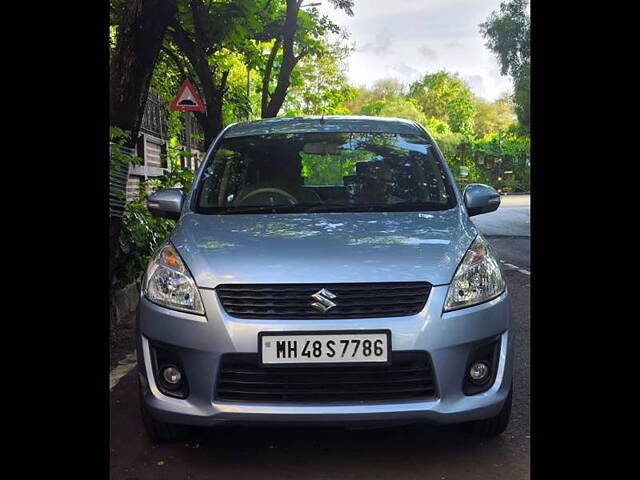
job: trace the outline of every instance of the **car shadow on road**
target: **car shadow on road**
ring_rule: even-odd
[[[456,478],[460,478],[462,473],[470,473],[483,464],[487,451],[493,452],[492,457],[495,461],[495,452],[511,450],[502,436],[489,439],[469,435],[461,426],[408,425],[373,429],[353,430],[340,427],[249,427],[202,429],[193,432],[190,441],[185,442],[184,461],[196,470],[200,468],[204,471],[210,468],[215,457],[216,469],[236,471],[243,465],[259,474],[261,478],[280,478],[283,474],[294,477],[296,473],[313,472],[319,477],[338,478],[346,471],[355,476],[388,478],[394,471],[408,473],[407,469],[417,473],[459,470]],[[246,463],[249,458],[251,463],[250,468]]]
[[[154,444],[143,431],[137,399],[135,375],[131,374],[124,377],[111,396],[111,480],[139,480],[231,478],[235,480],[243,479],[322,478],[431,478],[442,479],[492,478],[527,479],[529,474],[528,446],[519,440],[520,435],[510,426],[503,435],[493,438],[478,437],[469,434],[460,426],[437,426],[421,424],[360,430],[352,430],[334,426],[256,427],[233,426],[195,429],[182,441],[164,444]]]

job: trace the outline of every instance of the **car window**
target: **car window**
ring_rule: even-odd
[[[310,211],[338,211],[357,208],[380,211],[405,208],[409,210],[451,208],[454,204],[452,190],[431,143],[423,136],[403,134],[341,132],[322,133],[306,133],[265,135],[227,138],[223,140],[205,167],[197,193],[196,208],[203,213],[242,213],[261,207],[273,212]]]

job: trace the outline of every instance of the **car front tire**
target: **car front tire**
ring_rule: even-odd
[[[183,439],[186,435],[186,427],[165,422],[163,422],[153,418],[144,402],[142,386],[139,382],[139,404],[143,423],[146,433],[154,443],[165,443],[174,442]]]
[[[503,433],[506,429],[509,423],[512,406],[512,402],[513,386],[512,386],[501,410],[495,417],[476,421],[470,423],[469,426],[470,431],[474,434],[484,436],[495,436]]]

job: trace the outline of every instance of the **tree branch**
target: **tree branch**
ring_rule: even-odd
[[[297,64],[301,58],[302,58],[310,53],[310,50],[306,49],[301,49],[301,50],[299,54],[300,55],[294,56],[294,60],[295,64]]]
[[[191,8],[194,27],[195,39],[195,45],[197,49],[202,51],[206,55],[209,43],[206,30],[203,25],[202,20],[203,13],[202,11],[204,4],[199,0],[190,0],[190,4]]]
[[[283,54],[282,61],[278,75],[278,79],[276,87],[269,101],[265,111],[262,114],[263,118],[276,117],[284,101],[285,96],[290,83],[290,77],[293,69],[297,62],[294,51],[295,34],[298,28],[298,14],[303,0],[287,0],[287,6],[285,22],[283,28],[282,40]]]
[[[196,50],[194,41],[190,38],[188,34],[177,21],[172,25],[173,29],[170,33],[173,39],[180,49],[187,57],[193,65],[196,54]]]
[[[264,118],[269,101],[271,97],[271,92],[269,92],[269,84],[272,70],[275,59],[277,53],[280,48],[281,39],[279,36],[275,41],[266,64],[265,69],[263,75],[261,101],[261,114]]]
[[[227,70],[222,73],[222,74],[218,90],[221,97],[228,91],[229,87],[227,86],[227,82],[228,76],[230,72],[231,71]]]
[[[162,44],[161,49],[173,62],[182,76],[181,81],[185,81],[185,73],[187,69],[178,56],[168,48],[163,45]]]

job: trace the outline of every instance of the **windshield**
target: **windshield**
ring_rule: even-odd
[[[264,213],[365,211],[408,211],[449,209],[455,205],[453,193],[432,145],[423,136],[407,134],[332,132],[314,132],[235,137],[223,139],[205,167],[196,194],[196,211],[200,213]]]

